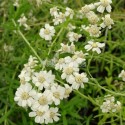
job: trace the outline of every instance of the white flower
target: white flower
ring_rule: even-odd
[[[115,100],[114,96],[108,95],[106,95],[104,99],[106,101],[114,102]]]
[[[75,46],[72,42],[71,45],[61,43],[61,49],[58,50],[58,52],[65,53],[74,53],[75,51]]]
[[[25,66],[23,67],[27,68],[30,67],[31,68],[35,68],[33,67],[37,66],[38,61],[36,57],[33,57],[31,54],[28,60],[28,63],[23,65]]]
[[[72,86],[71,88],[68,84],[64,84],[65,88],[64,98],[68,98],[70,94],[72,91]]]
[[[19,25],[22,26],[25,24],[26,24],[27,20],[27,19],[24,14],[23,14],[19,20],[18,18]]]
[[[40,107],[33,109],[32,107],[33,112],[32,110],[29,114],[29,117],[35,117],[35,122],[38,123],[43,124],[41,123],[46,123],[47,120],[48,122],[47,118],[49,118],[48,110],[44,109]]]
[[[20,6],[19,1],[20,0],[15,0],[15,2],[14,2],[13,6],[18,7]]]
[[[78,72],[79,70],[78,65],[75,66],[74,63],[71,62],[70,64],[65,67],[64,68],[62,72],[63,72],[61,76],[62,79],[66,79],[66,81],[69,81],[69,77],[70,79],[71,75],[72,77],[74,72]]]
[[[38,72],[35,72],[33,76],[32,75],[32,80],[33,84],[34,84],[41,90],[43,90],[43,88],[49,88],[51,83],[53,83],[55,78],[55,77],[56,76],[52,75],[52,71],[46,72],[48,71],[42,71]]]
[[[89,54],[85,53],[81,52],[83,51],[76,51],[72,57],[73,61],[74,61],[78,64],[80,64],[86,60],[85,57],[85,56]]]
[[[60,12],[58,13],[60,14],[56,15],[57,16],[53,19],[54,25],[57,25],[64,22],[65,20],[66,22],[66,17],[64,13]]]
[[[111,29],[111,25],[115,24],[114,23],[112,19],[110,18],[110,14],[106,14],[108,15],[105,15],[105,17],[101,19],[103,19],[103,23],[100,25],[102,28],[109,27],[107,28]]]
[[[84,83],[88,82],[88,79],[86,74],[84,73],[78,74],[80,73],[74,73],[72,77],[71,75],[68,80],[68,81],[72,86],[73,89],[77,89],[78,91],[79,87],[84,88]]]
[[[111,103],[110,101],[105,101],[107,102],[103,102],[103,103],[100,107],[103,113],[105,113],[110,112],[111,108],[110,104],[111,106],[110,102]]]
[[[112,9],[110,4],[112,3],[112,0],[99,0],[101,1],[95,4],[96,5],[98,6],[97,11],[101,13],[103,13],[106,8],[107,12],[111,12],[111,8]]]
[[[54,8],[50,8],[50,12],[51,16],[57,17],[58,15],[58,10],[60,10],[56,7],[52,7]]]
[[[52,95],[52,99],[55,104],[55,105],[59,105],[60,104],[60,100],[62,100],[64,98],[65,88],[58,85],[56,86],[52,86],[50,90],[51,91],[53,96]]]
[[[27,24],[27,19],[23,13],[20,18],[21,19],[18,19],[17,23],[18,22],[20,26],[24,26],[25,28],[25,30],[30,30],[30,28]]]
[[[71,20],[72,18],[73,20],[74,12],[71,8],[67,7],[66,8],[65,16],[67,16],[65,17],[69,16]]]
[[[61,43],[61,49],[58,50],[58,52],[67,53],[71,52],[70,51],[70,46],[67,45],[69,44],[65,44]]]
[[[108,95],[106,95],[104,99],[105,100],[101,106],[100,107],[103,113],[114,112],[119,111],[121,108],[121,104],[118,100],[115,104],[115,100],[114,96]]]
[[[75,26],[70,23],[69,22],[67,29],[68,27],[68,30],[72,31],[72,30],[76,29],[76,26]]]
[[[95,24],[97,24],[99,20],[99,17],[92,11],[91,11],[86,15],[87,17],[89,22],[94,25]]]
[[[77,42],[78,40],[78,39],[83,35],[72,32],[69,32],[67,35],[68,38],[70,42],[75,42],[73,41]]]
[[[121,77],[124,82],[125,80],[125,70],[122,70],[120,74],[119,73],[118,77]]]
[[[36,91],[32,89],[32,86],[28,83],[25,84],[20,86],[17,90],[15,94],[14,100],[16,101],[18,105],[24,107],[31,106],[33,103],[33,99],[36,93]]]
[[[91,40],[92,41],[88,41],[88,43],[85,47],[86,50],[88,51],[92,50],[93,52],[96,51],[99,55],[101,52],[101,50],[99,50],[105,46],[105,43],[94,42]]]
[[[52,98],[51,100],[52,96],[50,90],[46,90],[42,93],[37,93],[34,99],[34,102],[32,106],[33,109],[37,109],[39,106],[41,109],[45,109],[48,110],[49,106],[49,104],[52,104]]]
[[[60,58],[56,64],[55,65],[55,69],[58,70],[62,70],[65,66],[66,65],[65,62],[64,58]]]
[[[87,14],[92,10],[95,8],[94,4],[88,4],[90,5],[86,5],[81,8],[80,12],[86,15]]]
[[[55,31],[54,27],[49,25],[50,24],[45,24],[45,28],[41,28],[40,31],[39,36],[40,34],[40,37],[46,40],[47,40],[51,41],[53,36],[55,35]]]
[[[36,4],[39,8],[40,6],[41,4],[42,6],[42,1],[40,0],[36,0]]]
[[[100,29],[102,28],[98,27],[95,23],[95,25],[92,25],[85,27],[85,29],[88,33],[89,31],[90,36],[97,37],[99,37],[101,33]]]
[[[10,52],[14,50],[13,46],[9,45],[8,45],[5,43],[3,47],[4,51],[6,52]]]
[[[59,120],[59,116],[61,116],[58,112],[58,108],[57,107],[55,108],[51,107],[48,111],[47,114],[48,112],[49,116],[46,121],[46,124],[51,123],[53,123],[55,120],[57,122]]]
[[[30,81],[32,76],[33,71],[28,67],[23,69],[18,77],[20,78],[20,83],[23,84],[24,84]]]

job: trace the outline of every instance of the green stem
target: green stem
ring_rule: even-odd
[[[37,53],[34,49],[26,38],[20,30],[18,29],[17,31],[18,33],[23,39],[32,51],[38,59],[40,62],[41,64],[41,59]],[[14,20],[12,18],[12,22],[13,22],[15,26],[17,26]]]
[[[93,78],[89,70],[90,64],[94,55],[94,53],[92,53],[91,58],[88,60],[87,71],[90,77]]]
[[[105,88],[106,87],[104,87],[100,85],[99,84],[94,78],[93,81],[97,84],[91,83],[93,82],[89,82],[87,83],[98,87],[101,89],[105,90],[105,91],[117,96],[125,96],[125,94],[115,92]]]
[[[120,125],[123,125],[122,118],[122,109],[120,112]]]

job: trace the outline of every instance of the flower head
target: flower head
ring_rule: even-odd
[[[45,24],[45,28],[41,28],[40,31],[39,35],[41,35],[39,36],[43,38],[43,39],[51,41],[53,36],[55,35],[55,31],[54,27],[49,25],[50,24]]]
[[[105,46],[105,43],[94,42],[92,41],[88,41],[88,43],[85,47],[86,50],[89,51],[91,51],[89,50],[96,51],[99,55],[101,52],[101,50],[99,50]]]

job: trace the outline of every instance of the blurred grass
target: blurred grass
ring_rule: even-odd
[[[33,54],[21,37],[13,32],[16,29],[12,22],[12,19],[17,20],[22,13],[28,13],[32,9],[35,15],[39,21],[35,24],[30,23],[32,30],[29,32],[24,33],[28,40],[31,41],[31,44],[38,53],[43,59],[46,55],[45,47],[47,44],[45,40],[41,42],[41,38],[39,38],[38,31],[43,25],[48,20],[49,16],[49,7],[43,5],[39,8],[35,8],[32,4],[28,4],[28,2],[24,0],[21,0],[21,5],[20,10],[16,11],[12,4],[14,2],[7,0],[3,0],[5,1],[0,1],[0,57],[0,125],[35,125],[33,119],[29,118],[27,113],[24,109],[17,106],[13,100],[16,89],[19,85],[19,81],[18,76],[20,72],[23,67],[24,63],[26,63],[28,58],[30,54]],[[111,14],[114,20],[115,20],[115,24],[112,30],[108,34],[108,41],[107,46],[109,51],[107,54],[103,54],[103,58],[94,56],[96,61],[92,62],[94,66],[91,69],[91,73],[96,77],[100,76],[99,81],[106,75],[107,79],[113,77],[117,77],[118,73],[120,72],[122,68],[125,68],[125,0],[113,0],[113,11]],[[81,98],[77,95],[73,97],[73,98],[68,101],[64,101],[60,106],[62,117],[58,123],[54,123],[53,125],[92,125],[96,125],[96,118],[89,112],[92,112],[94,106],[86,100]],[[90,3],[94,0],[85,1],[87,0],[69,0],[68,4],[63,6],[68,6],[75,9],[82,7],[86,3]],[[81,90],[87,95],[93,93],[92,97],[95,98],[98,94],[102,95],[105,93],[99,89],[96,91],[97,89],[93,87],[92,89],[88,86],[86,86],[86,90]],[[14,49],[12,52],[6,53],[3,48],[3,46],[5,43],[14,47]],[[57,1],[53,1],[59,6],[62,0]],[[112,90],[119,91],[114,86],[110,86]],[[125,99],[121,98],[123,105],[125,104]],[[115,122],[111,125],[117,125],[120,123]],[[100,84],[103,85],[105,81],[100,81]],[[93,111],[96,116],[98,111]],[[125,116],[123,116],[124,120],[123,125],[125,124]],[[101,64],[101,68],[94,68],[97,67]],[[62,41],[61,37],[58,41]],[[125,106],[123,111],[125,114]],[[65,35],[65,33],[61,36]],[[123,90],[125,90],[125,86],[124,88]],[[94,73],[99,72],[96,74]]]

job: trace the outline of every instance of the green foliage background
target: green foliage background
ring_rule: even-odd
[[[24,65],[27,61],[29,57],[29,55],[33,54],[31,50],[24,41],[20,35],[13,33],[16,28],[12,21],[13,18],[16,22],[23,12],[26,16],[30,10],[33,10],[33,13],[38,20],[34,25],[30,19],[28,21],[32,29],[28,32],[25,32],[22,27],[21,30],[25,36],[37,52],[39,56],[43,59],[45,59],[48,50],[47,46],[47,42],[43,40],[39,37],[39,29],[44,26],[46,22],[52,23],[50,20],[49,9],[51,6],[52,8],[54,4],[61,7],[61,5],[65,7],[67,6],[77,10],[83,6],[87,3],[96,2],[93,0],[69,0],[67,5],[63,5],[61,0],[53,0],[52,4],[44,4],[37,8],[34,3],[30,4],[27,0],[20,0],[21,6],[17,11],[13,6],[13,2],[10,0],[1,0],[0,3],[0,125],[36,125],[33,119],[28,117],[28,114],[26,110],[16,105],[13,99],[14,98],[14,94],[16,90],[19,85],[19,80],[18,76]],[[125,83],[116,81],[118,75],[122,69],[125,69],[125,0],[113,0],[113,11],[110,16],[114,19],[115,24],[113,27],[113,29],[108,32],[108,36],[107,49],[108,51],[100,56],[95,55],[90,68],[91,74],[99,81],[100,85],[117,93],[121,91],[125,93]],[[52,124],[55,125],[117,125],[122,124],[120,125],[125,125],[125,98],[121,96],[115,96],[122,104],[122,113],[114,115],[112,114],[108,114],[106,115],[102,114],[98,107],[96,107],[93,103],[89,101],[85,98],[81,98],[80,94],[74,93],[71,95],[71,99],[63,101],[60,106],[60,112],[62,116],[59,122]],[[91,100],[98,98],[98,94],[102,96],[109,93],[107,92],[97,86],[86,85],[84,90],[79,90]],[[6,53],[3,48],[3,46],[5,43],[14,47],[14,51]],[[58,38],[58,43],[62,42],[62,40],[65,36],[65,32]],[[57,48],[59,44],[53,48],[53,52]],[[120,90],[120,86],[122,86],[122,90]],[[60,25],[57,29],[60,29]],[[115,83],[113,82],[117,82],[117,85]],[[104,81],[101,80],[104,79]]]

